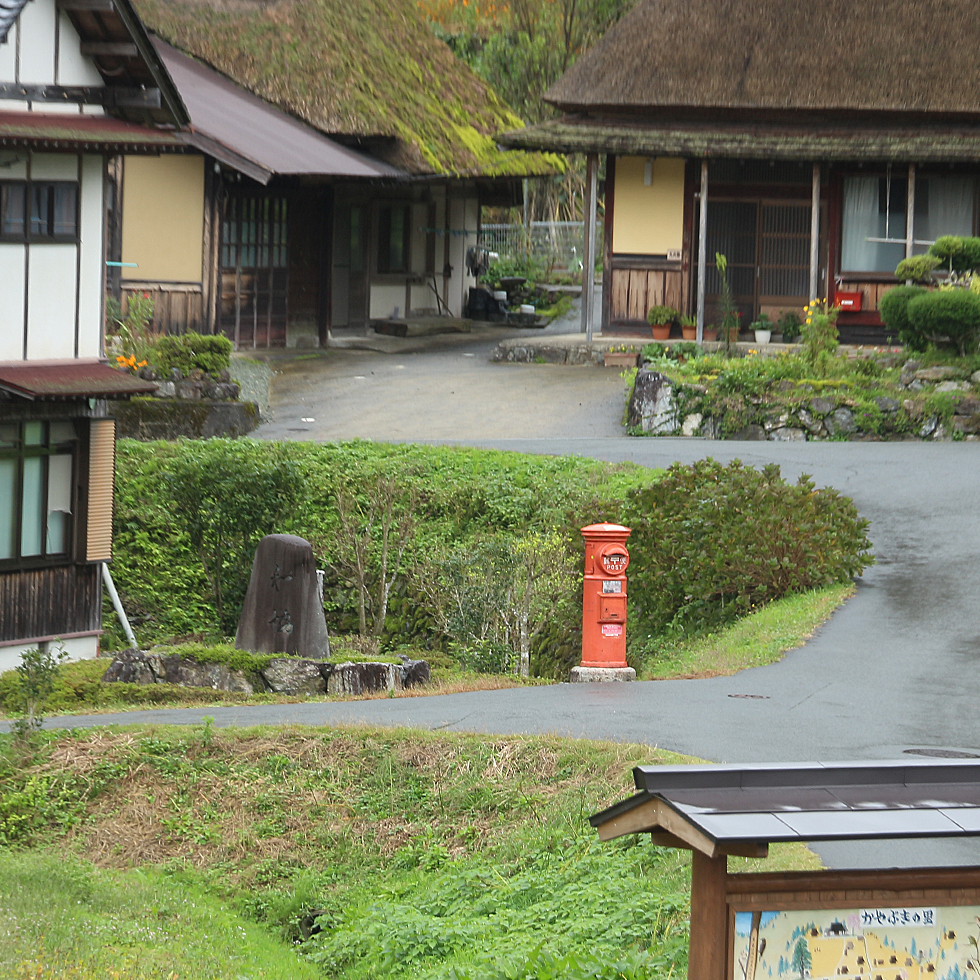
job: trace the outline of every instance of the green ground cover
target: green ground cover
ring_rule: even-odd
[[[207,724],[194,730],[154,727],[39,734],[29,748],[0,735],[0,966],[0,975],[18,978],[118,977],[122,980],[261,977],[402,978],[665,978],[684,974],[690,858],[635,837],[600,845],[585,817],[630,792],[632,766],[685,760],[647,747],[543,737],[495,737],[359,728],[213,729]],[[809,851],[779,847],[757,870],[816,867]]]

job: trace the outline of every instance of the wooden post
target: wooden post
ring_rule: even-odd
[[[820,186],[821,172],[819,163],[814,163],[812,174],[812,194],[811,211],[809,289],[809,298],[811,302],[817,298],[819,283],[819,231],[820,209]]]
[[[585,333],[587,342],[591,343],[593,335],[595,240],[597,197],[597,183],[598,155],[590,152],[587,156],[586,190],[584,223],[583,264],[582,274],[583,278],[581,331]]]
[[[701,171],[699,217],[698,279],[697,286],[697,309],[696,340],[700,345],[703,341],[705,310],[706,260],[707,210],[708,176],[708,162],[706,158],[701,160]]]
[[[697,849],[693,850],[688,980],[725,980],[728,960],[728,917],[726,900],[727,860],[725,854],[712,858]]]
[[[912,256],[914,243],[914,219],[915,197],[916,164],[910,162],[908,173],[907,201],[906,216],[906,230],[905,257],[908,258]]]

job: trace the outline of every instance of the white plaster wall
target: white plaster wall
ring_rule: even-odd
[[[54,0],[31,0],[24,7],[18,20],[18,26],[21,31],[20,56],[20,69],[18,81],[27,84],[55,84],[55,34],[56,12]]]
[[[405,316],[405,284],[383,284],[373,283],[370,288],[370,294],[369,315],[371,319],[383,319],[392,317],[397,306],[399,318]]]
[[[14,149],[0,149],[0,179],[7,180],[24,180],[27,176],[27,165],[28,151],[22,147]]]
[[[76,283],[76,246],[72,244],[48,244],[30,246],[28,293],[28,359],[45,359],[70,358],[74,355]]]
[[[72,661],[97,658],[99,651],[99,638],[95,636],[65,639],[60,641],[68,654],[68,659]],[[14,645],[0,647],[0,672],[14,669],[19,665],[23,652],[37,647],[36,643],[23,643]]]
[[[59,22],[59,45],[56,84],[67,86],[93,86],[102,87],[104,83],[102,77],[89,57],[80,53],[80,39],[67,14],[61,12]],[[35,3],[49,1],[47,0],[31,0]]]
[[[18,26],[16,22],[8,33],[7,42],[0,45],[0,81],[7,82],[15,82],[16,47]],[[0,102],[0,109],[6,104],[13,105],[14,103]]]
[[[79,341],[78,356],[83,357],[99,357],[102,351],[104,244],[103,202],[104,180],[104,161],[100,155],[88,154],[83,157],[80,197],[80,234],[81,244],[79,307]]]
[[[31,160],[31,179],[36,181],[47,180],[78,181],[78,158],[77,154],[57,153],[33,153]]]
[[[23,330],[25,267],[25,245],[10,243],[0,243],[0,284],[2,284],[2,299],[0,299],[0,361],[9,360],[21,360],[23,356]]]
[[[450,254],[450,263],[454,269],[448,292],[450,312],[455,316],[461,316],[468,295],[463,291],[462,282],[465,272],[465,255],[467,244],[467,237],[456,233],[464,229],[464,202],[460,199],[450,198],[449,203]]]

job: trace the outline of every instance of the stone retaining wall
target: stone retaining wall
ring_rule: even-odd
[[[163,652],[128,650],[117,654],[103,677],[103,682],[124,682],[140,684],[167,683],[187,687],[198,687],[249,694],[266,691],[284,694],[359,694],[384,691],[395,691],[428,683],[431,669],[426,661],[404,660],[401,665],[376,662],[355,662],[335,663],[291,658],[275,658],[265,667],[256,672],[235,670],[223,664],[205,663]]]

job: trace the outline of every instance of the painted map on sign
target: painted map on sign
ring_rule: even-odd
[[[858,908],[831,911],[745,912],[736,913],[734,980],[842,980],[978,980],[980,973],[977,943],[980,938],[980,908],[976,907],[906,907]]]

